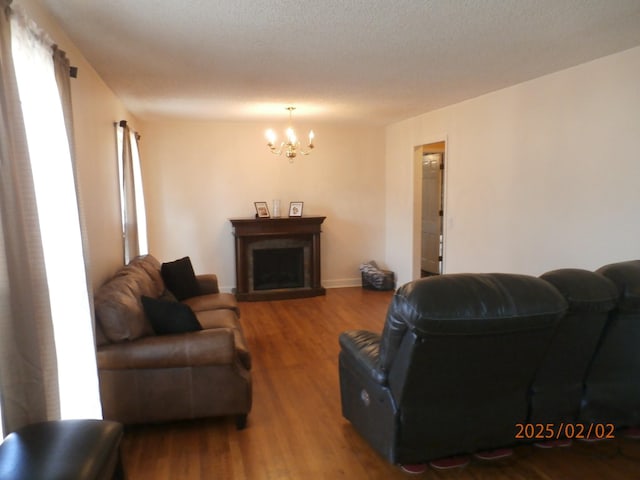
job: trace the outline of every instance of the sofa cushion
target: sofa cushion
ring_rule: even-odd
[[[195,312],[210,310],[226,309],[231,310],[239,317],[240,313],[236,298],[233,294],[227,293],[216,293],[212,294],[198,295],[184,300],[183,303],[187,304]]]
[[[201,326],[192,310],[186,305],[176,302],[153,298],[146,296],[142,296],[141,299],[145,314],[149,320],[155,333],[161,335],[191,332],[201,330]]]
[[[156,258],[149,254],[135,257],[124,269],[125,271],[131,269],[136,269],[140,271],[140,273],[144,273],[147,280],[151,282],[151,286],[153,293],[152,297],[158,297],[166,288],[160,273],[161,269],[161,264]]]
[[[175,296],[170,290],[166,289],[158,296],[158,299],[168,301],[174,302],[178,302],[177,298]]]
[[[140,299],[141,294],[139,283],[129,275],[120,275],[115,277],[100,288],[94,297],[95,305],[96,319],[100,324],[104,336],[111,342],[118,342],[132,340],[153,334],[153,330],[144,313]]]
[[[94,327],[95,336],[96,340],[96,346],[98,347],[106,345],[110,343],[104,333],[100,322],[96,321]]]
[[[124,278],[124,280],[131,289],[134,294],[156,297],[160,295],[154,283],[148,275],[142,268],[126,266],[116,274],[116,278]]]
[[[183,300],[198,295],[200,291],[190,258],[189,256],[170,262],[163,263],[161,267],[161,276],[167,288],[175,295],[178,300]]]
[[[215,310],[208,310],[196,312],[196,315],[200,324],[205,330],[210,329],[226,328],[230,329],[234,332],[235,346],[239,357],[242,363],[247,369],[251,369],[251,358],[241,325],[237,316],[232,310],[224,309],[219,309]]]
[[[615,284],[604,276],[587,270],[572,268],[552,270],[539,277],[550,283],[564,296],[568,303],[570,311],[589,312],[608,312],[616,306],[619,296]],[[584,342],[584,338],[580,338],[580,342]]]
[[[450,336],[498,335],[512,332],[516,324],[518,329],[544,330],[557,323],[568,308],[567,302],[557,289],[544,280],[526,275],[506,274],[468,274],[460,273],[427,277],[406,284],[397,290],[388,309],[380,347],[380,365],[385,372],[390,368],[407,332],[414,332],[422,336],[429,335],[441,337]]]
[[[640,260],[633,260],[614,263],[606,265],[598,269],[597,272],[603,275],[612,281],[615,285],[619,292],[620,298],[617,308],[622,311],[632,313],[636,313],[640,311]]]

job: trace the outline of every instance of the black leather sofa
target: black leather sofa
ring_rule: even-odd
[[[392,299],[382,334],[365,331],[344,332],[340,337],[339,366],[342,414],[375,450],[394,464],[417,464],[440,458],[512,446],[523,441],[539,441],[539,437],[516,438],[517,426],[537,423],[574,424],[581,422],[613,423],[617,427],[640,425],[640,349],[632,349],[640,343],[640,261],[605,267],[598,272],[572,269],[559,270],[537,277],[511,274],[454,274],[422,279],[400,287]]]
[[[527,422],[531,424],[544,424],[551,423],[559,426],[563,424],[573,424],[577,422],[584,391],[584,380],[607,323],[610,313],[618,302],[618,292],[614,284],[603,276],[584,270],[564,269],[545,273],[540,277],[553,285],[565,298],[568,304],[568,311],[560,320],[538,368],[531,388],[530,413]]]
[[[598,423],[611,422],[619,428],[640,426],[640,260],[611,264],[600,268],[598,272],[612,281],[615,285],[620,298],[611,314],[600,341],[597,353],[594,357],[585,381],[585,389],[580,416],[581,421],[587,423]]]
[[[123,426],[117,422],[97,420],[62,420],[36,423],[23,427],[8,435],[0,446],[0,480],[124,480],[125,476],[121,461],[119,448],[123,433]]]

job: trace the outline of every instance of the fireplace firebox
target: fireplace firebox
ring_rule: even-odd
[[[326,217],[294,217],[292,218],[268,218],[234,219],[230,220],[234,228],[236,263],[236,286],[235,293],[238,300],[251,301],[277,299],[299,298],[326,294],[320,280],[320,226]]]
[[[265,248],[265,249],[253,249],[253,286],[254,290],[268,290],[288,288],[300,288],[304,287],[304,248]]]

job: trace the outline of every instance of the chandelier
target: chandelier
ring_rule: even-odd
[[[285,108],[289,111],[289,126],[286,130],[286,141],[281,142],[279,147],[275,147],[276,137],[275,132],[271,129],[267,130],[266,137],[268,141],[267,145],[271,152],[276,155],[282,155],[283,152],[291,163],[298,153],[305,155],[309,155],[314,147],[313,143],[314,135],[313,131],[311,130],[308,135],[309,140],[307,146],[303,148],[294,131],[292,125],[292,113],[295,108],[296,107],[290,106]]]

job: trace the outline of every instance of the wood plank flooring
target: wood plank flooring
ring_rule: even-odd
[[[474,461],[465,468],[448,471],[429,470],[421,475],[408,475],[378,456],[341,415],[338,378],[338,335],[344,330],[365,329],[381,332],[391,293],[353,288],[329,289],[326,296],[294,300],[241,303],[242,322],[253,359],[254,404],[246,429],[237,432],[232,418],[211,419],[158,425],[127,427],[123,444],[123,459],[129,480],[211,480],[366,479],[395,479],[408,478],[478,480],[619,480],[640,479],[640,442],[622,438],[590,444],[575,442],[573,447],[543,450],[530,446],[517,447],[513,457],[495,462]]]

